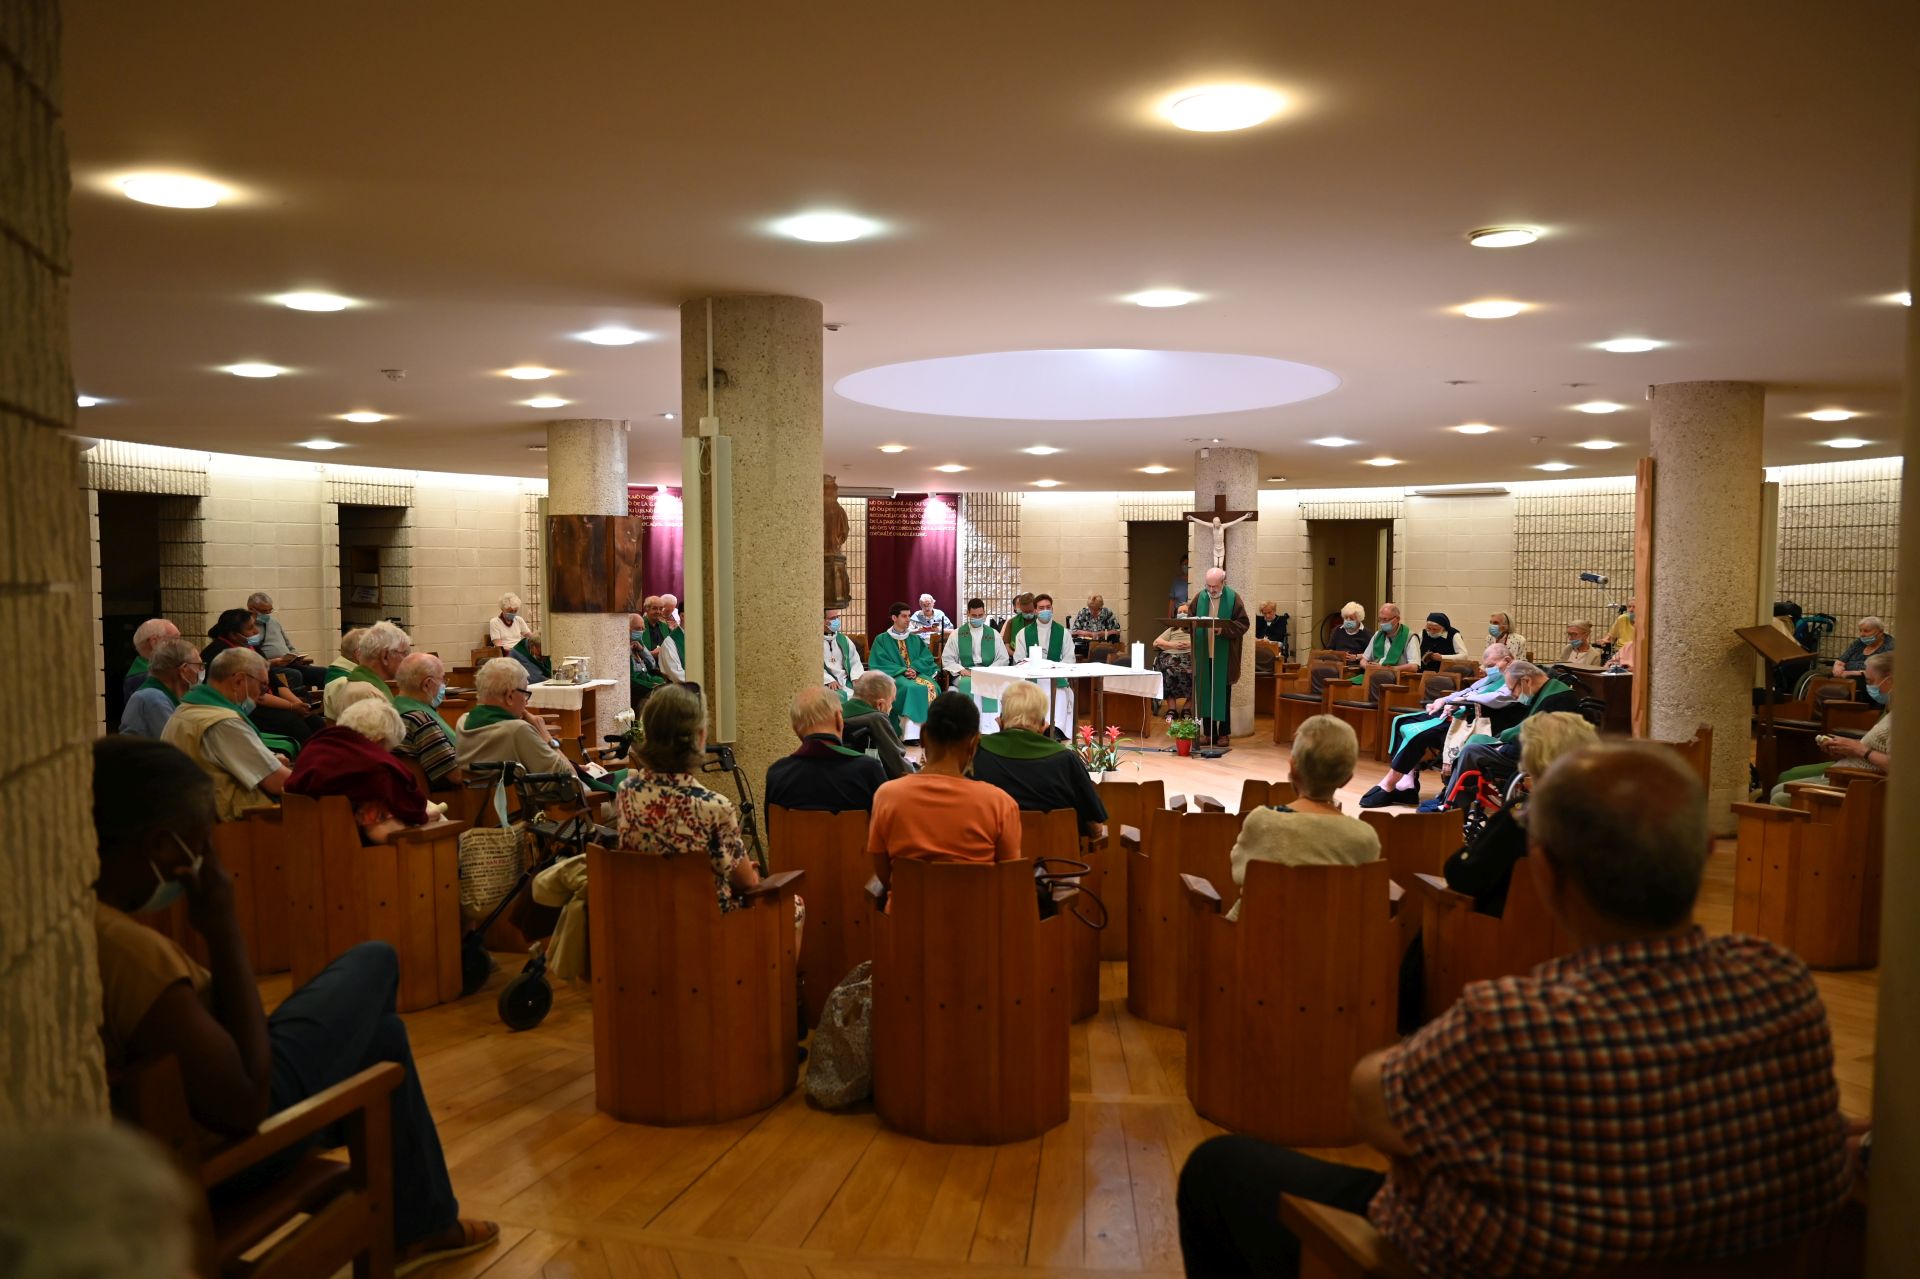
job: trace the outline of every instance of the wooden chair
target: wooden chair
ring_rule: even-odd
[[[1887,780],[1877,773],[1853,777],[1844,788],[1805,785],[1793,789],[1794,808],[1782,808],[1767,804],[1734,804],[1739,826],[1732,929],[1769,938],[1795,951],[1810,967],[1832,969],[1873,967],[1878,959]]]
[[[870,906],[866,886],[874,871],[867,850],[869,811],[855,810],[837,812],[793,810],[770,804],[767,809],[769,865],[776,871],[800,870],[807,880],[807,919],[797,965],[809,1025],[817,1025],[831,990],[857,966],[873,957]]]
[[[1242,779],[1239,797],[1233,811],[1243,817],[1254,808],[1289,804],[1298,796],[1290,780],[1276,781],[1254,778]],[[1226,806],[1221,800],[1207,795],[1194,795],[1193,801],[1199,812],[1226,812]]]
[[[1091,866],[1105,859],[1106,853],[1095,851],[1080,838],[1078,813],[1068,808],[1044,812],[1022,811],[1022,856],[1030,862],[1045,858],[1066,858],[1085,861]],[[1096,930],[1069,916],[1066,955],[1070,1016],[1076,1022],[1094,1016],[1099,1010],[1101,934]]]
[[[1821,705],[1828,700],[1852,701],[1860,690],[1860,683],[1852,677],[1834,677],[1830,675],[1811,676],[1798,699],[1776,703],[1774,710],[1776,721],[1798,721],[1819,722]]]
[[[1300,723],[1314,715],[1328,713],[1334,690],[1342,685],[1344,667],[1338,663],[1321,660],[1315,659],[1294,674],[1276,682],[1276,691],[1273,704],[1273,739],[1276,744],[1289,744]]]
[[[1127,959],[1129,849],[1123,846],[1123,827],[1144,832],[1149,813],[1167,808],[1168,801],[1163,780],[1121,781],[1110,778],[1095,784],[1109,815],[1107,839],[1100,848],[1102,854],[1090,886],[1108,908],[1108,925],[1101,935],[1101,958],[1110,962]]]
[[[1464,811],[1459,809],[1428,813],[1403,808],[1362,810],[1358,817],[1376,831],[1380,840],[1382,859],[1388,863],[1394,881],[1411,891],[1413,877],[1419,875],[1441,876],[1447,858],[1464,845]]]
[[[1862,734],[1871,729],[1885,713],[1884,708],[1871,702],[1851,701],[1834,698],[1823,701],[1819,706],[1821,731],[1831,734]]]
[[[398,1012],[412,1012],[459,998],[462,991],[458,837],[467,827],[450,821],[397,834],[389,845],[362,846],[348,799],[334,795],[319,799],[287,793],[282,801],[288,907],[287,936],[293,984],[303,985],[342,952],[363,941],[378,940],[393,944],[399,959]]]
[[[1386,690],[1382,697],[1375,753],[1376,760],[1387,762],[1392,754],[1392,727],[1396,718],[1401,714],[1420,711],[1433,700],[1457,691],[1463,686],[1455,675],[1444,673],[1424,673],[1415,679],[1404,681]]]
[[[872,1033],[875,1108],[884,1122],[898,1131],[929,1141],[992,1145],[1030,1139],[1065,1121],[1069,1111],[1069,995],[1066,980],[1067,929],[1080,926],[1062,917],[1041,920],[1030,863],[940,863],[901,858],[893,863],[889,911],[876,915]]]
[[[588,849],[589,924],[596,1102],[599,1109],[625,1122],[667,1126],[716,1123],[769,1108],[794,1089],[798,1064],[794,1017],[796,970],[792,892],[803,872],[782,871],[747,894],[743,905],[724,914],[717,906],[712,865],[704,855],[651,856],[593,847]]]
[[[1444,656],[1440,662],[1440,673],[1453,676],[1463,686],[1476,680],[1480,673],[1480,662],[1478,658],[1465,656]]]
[[[1182,874],[1225,885],[1232,883],[1230,854],[1242,826],[1240,814],[1182,812],[1164,809],[1149,815],[1141,846],[1128,854],[1128,1006],[1135,1016],[1159,1025],[1184,1028],[1189,914],[1183,901]]]
[[[1425,1008],[1434,1015],[1452,1006],[1467,983],[1526,973],[1540,963],[1573,950],[1572,939],[1548,911],[1534,884],[1531,858],[1522,857],[1514,867],[1503,915],[1497,917],[1475,911],[1472,898],[1448,888],[1444,880],[1435,875],[1417,874],[1407,887],[1421,899],[1421,939],[1425,971]]]
[[[159,1141],[207,1200],[196,1222],[196,1273],[209,1276],[247,1275],[257,1279],[299,1279],[330,1275],[350,1265],[357,1279],[386,1279],[395,1273],[390,1098],[405,1074],[394,1062],[377,1065],[266,1119],[254,1133],[205,1153],[191,1119],[178,1058],[169,1057],[118,1072],[110,1087],[114,1114]],[[225,1184],[292,1149],[310,1142],[329,1129],[336,1129],[349,1155],[345,1164],[310,1149],[279,1176],[241,1190],[224,1190]],[[244,1262],[269,1239],[270,1246]]]
[[[1379,744],[1385,733],[1385,699],[1388,691],[1407,683],[1408,677],[1390,668],[1375,668],[1365,672],[1365,682],[1359,686],[1340,681],[1332,685],[1327,711],[1351,725],[1359,738],[1359,752],[1363,755],[1377,752]]]
[[[255,809],[239,820],[216,823],[212,833],[213,848],[232,878],[236,916],[257,976],[287,971],[290,966],[288,938],[288,902],[283,831],[280,809]],[[203,966],[208,962],[204,941],[189,923],[184,897],[164,911],[134,917],[167,936]]]
[[[1341,1146],[1357,1141],[1347,1100],[1352,1068],[1367,1053],[1395,1042],[1400,933],[1392,916],[1388,867],[1380,861],[1356,866],[1288,866],[1257,860],[1248,865],[1237,921],[1226,918],[1219,890],[1200,876],[1182,876],[1187,898],[1187,1089],[1197,1114],[1225,1128],[1287,1146]]]

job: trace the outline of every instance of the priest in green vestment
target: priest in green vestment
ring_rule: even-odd
[[[925,722],[930,699],[939,694],[934,679],[939,667],[922,637],[910,633],[911,606],[904,602],[895,602],[890,609],[891,627],[871,641],[868,659],[869,668],[894,678],[897,692],[891,719],[897,731],[903,718],[917,724]]]
[[[954,679],[953,688],[964,695],[973,696],[983,716],[983,732],[991,732],[984,719],[987,715],[997,715],[999,704],[995,698],[974,695],[970,672],[976,668],[1009,665],[1009,648],[992,628],[986,625],[986,608],[982,599],[976,597],[968,601],[966,616],[961,625],[950,634],[942,653],[942,666]]]
[[[1349,678],[1348,683],[1363,686],[1371,669],[1381,667],[1406,671],[1418,671],[1421,659],[1421,649],[1411,630],[1403,623],[1400,607],[1390,601],[1380,605],[1378,627],[1360,656],[1361,672]]]
[[[1031,661],[1072,664],[1076,660],[1071,633],[1065,625],[1054,620],[1053,599],[1049,594],[1041,593],[1033,597],[1033,618],[1016,632],[1013,646],[1013,664],[1021,665]],[[1066,740],[1074,735],[1075,715],[1073,693],[1069,679],[1056,678],[1051,681],[1049,716],[1051,728]]]
[[[1220,625],[1194,627],[1192,647],[1194,702],[1204,741],[1223,745],[1231,734],[1231,688],[1241,677],[1243,639],[1250,627],[1250,618],[1237,592],[1227,585],[1224,568],[1208,569],[1203,590],[1192,600],[1192,617],[1220,619]]]

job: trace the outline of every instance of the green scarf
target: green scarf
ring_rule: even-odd
[[[458,742],[457,734],[433,706],[418,699],[403,695],[397,695],[393,700],[394,707],[403,714],[415,711],[423,711],[429,714],[444,732],[450,742]]]
[[[979,742],[979,748],[1000,758],[1016,760],[1034,760],[1068,752],[1069,748],[1066,744],[1052,740],[1038,733],[1023,729],[1003,729],[998,732],[982,736]]]
[[[818,741],[832,751],[840,755],[852,758],[864,759],[869,757],[864,752],[851,749],[838,740],[830,740],[824,735],[809,736],[808,741]]]
[[[1404,664],[1404,659],[1409,638],[1412,632],[1402,621],[1396,627],[1395,633],[1389,640],[1384,655],[1374,660],[1381,665],[1392,667]],[[1366,672],[1348,678],[1348,683],[1361,686],[1366,680]],[[1380,632],[1376,631],[1374,639],[1369,641],[1367,653],[1372,654],[1374,643],[1378,641]]]
[[[976,659],[973,638],[974,628],[963,623],[959,632],[958,644],[958,654],[961,665],[970,671],[978,664],[991,665],[995,657],[994,638],[992,630],[983,626],[978,631],[985,640],[984,647],[980,650],[978,663]]]
[[[144,675],[148,672],[150,665],[147,658],[137,656],[129,667],[127,673],[128,677],[139,675]]]
[[[521,718],[503,707],[486,704],[474,706],[467,714],[464,721],[467,731],[473,731],[496,723],[512,721]]]
[[[176,707],[180,704],[181,699],[174,694],[172,690],[156,678],[149,675],[136,691],[152,688],[160,691],[167,696],[171,703]]]
[[[845,634],[838,632],[833,632],[829,638],[834,641],[841,655],[842,669],[843,675],[851,679],[851,671],[854,659],[854,651],[850,640]]]
[[[878,709],[856,697],[849,697],[843,705],[843,717],[849,719],[857,716],[879,714]]]
[[[187,703],[224,708],[230,710],[259,738],[262,734],[239,705],[233,702],[210,684],[200,683],[189,690],[180,701]]]

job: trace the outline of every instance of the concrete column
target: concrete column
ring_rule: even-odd
[[[1212,446],[1194,451],[1194,511],[1213,509],[1216,496],[1224,495],[1229,510],[1257,510],[1259,454],[1253,450]],[[1250,621],[1256,612],[1256,525],[1250,520],[1225,529],[1227,582],[1240,597]],[[1245,737],[1253,732],[1255,710],[1253,637],[1250,629],[1243,642],[1241,679],[1232,687],[1232,735]],[[1205,573],[1213,564],[1214,534],[1195,525],[1190,526],[1191,591],[1196,595],[1203,587]],[[1197,631],[1195,644],[1202,642]]]
[[[572,419],[548,423],[549,514],[626,515],[629,424],[623,419]],[[597,701],[598,723],[582,726],[587,745],[599,745],[603,736],[617,732],[613,716],[629,705],[627,682],[629,667],[627,614],[550,613],[545,620],[543,651],[555,664],[575,654],[589,657],[593,678],[614,678],[616,687],[600,691]]]
[[[34,675],[10,683],[10,712],[31,729],[0,736],[0,801],[11,891],[0,893],[0,1130],[106,1112],[106,1089],[97,1026],[101,1009],[90,885],[97,872],[92,828],[90,740],[95,736],[100,675],[93,666],[92,581],[89,519],[75,445],[59,433],[72,428],[75,410],[68,330],[68,177],[60,115],[59,10],[55,0],[10,0],[0,30],[0,82],[10,109],[0,117],[0,142],[10,180],[0,202],[0,248],[7,287],[0,295],[0,453],[8,464],[7,518],[0,522],[0,622],[10,634],[35,633],[38,658]]]
[[[1760,555],[1764,387],[1751,382],[1690,382],[1652,387],[1651,437],[1655,493],[1650,704],[1654,738],[1683,742],[1705,721],[1713,728],[1713,751],[1709,817],[1716,834],[1732,835],[1734,827],[1729,805],[1747,798],[1753,653],[1732,631],[1754,624]]]
[[[711,412],[718,417],[718,433],[731,441],[731,515],[734,744],[740,764],[758,787],[771,763],[794,748],[788,709],[793,694],[820,681],[819,603],[824,592],[822,479],[823,467],[822,305],[812,299],[765,295],[690,300],[681,309],[683,434],[695,437],[708,407],[709,314],[715,380]],[[716,617],[714,555],[703,555],[708,580],[687,583],[686,593],[706,617]],[[701,535],[689,526],[688,539]]]

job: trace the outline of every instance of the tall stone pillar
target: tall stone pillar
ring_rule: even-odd
[[[1259,454],[1253,450],[1212,446],[1194,451],[1194,511],[1212,510],[1217,496],[1225,496],[1228,510],[1255,511],[1258,505]],[[1241,599],[1250,621],[1256,612],[1256,529],[1249,519],[1225,529],[1227,582]],[[1241,679],[1232,686],[1232,735],[1245,737],[1253,732],[1255,715],[1253,635],[1250,629],[1243,642]],[[1214,534],[1195,525],[1190,527],[1190,572],[1192,593],[1201,591],[1205,573],[1214,563]],[[1199,632],[1195,631],[1195,644],[1204,642]]]
[[[819,615],[824,588],[822,479],[823,457],[822,305],[806,298],[763,295],[690,299],[681,308],[683,435],[695,438],[709,409],[707,381],[709,345],[716,374],[711,402],[720,435],[730,440],[732,617],[722,620],[732,636],[734,744],[740,764],[757,787],[770,764],[794,747],[788,708],[793,694],[820,681]],[[717,617],[714,547],[701,556],[706,581],[687,581],[686,594],[706,619]],[[705,645],[710,680],[713,676],[714,634],[708,629]],[[688,488],[711,481],[689,475],[682,482]],[[688,541],[707,533],[689,526]]]
[[[74,444],[59,433],[72,427],[75,410],[68,332],[68,177],[60,113],[60,22],[56,0],[10,0],[0,31],[0,77],[10,109],[0,119],[0,148],[8,157],[9,182],[0,200],[0,244],[8,286],[0,296],[0,455],[8,460],[7,518],[0,522],[0,624],[13,634],[34,633],[38,659],[33,676],[12,681],[9,698],[16,723],[32,728],[0,736],[0,800],[10,891],[0,894],[0,1130],[76,1116],[105,1116],[106,1095],[98,1026],[101,1005],[94,937],[90,742],[97,732],[88,511]]]
[[[1654,465],[1654,549],[1649,692],[1653,737],[1683,742],[1704,722],[1712,725],[1713,751],[1709,817],[1716,834],[1733,834],[1730,804],[1747,798],[1753,654],[1733,630],[1755,624],[1761,529],[1763,386],[1738,382],[1690,382],[1652,387],[1651,448]]]
[[[629,422],[612,419],[571,419],[548,423],[549,515],[627,515]],[[582,726],[588,745],[598,745],[603,737],[618,731],[613,717],[628,706],[629,647],[627,614],[549,612],[544,629],[544,653],[557,665],[565,657],[580,655],[590,658],[590,672],[595,679],[613,678],[617,684],[597,697],[598,723]]]

